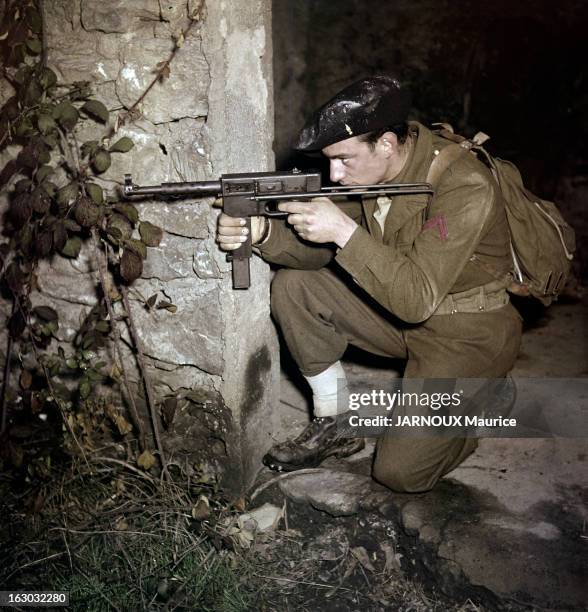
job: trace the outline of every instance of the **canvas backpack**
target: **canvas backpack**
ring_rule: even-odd
[[[453,142],[441,150],[432,163],[427,181],[436,187],[443,172],[461,155],[472,152],[490,169],[502,192],[510,234],[513,281],[508,289],[512,293],[525,296],[532,295],[548,306],[563,289],[570,275],[575,243],[574,230],[566,222],[554,203],[539,198],[525,188],[519,171],[514,164],[490,155],[481,145],[490,138],[481,131],[471,139],[455,134],[448,124],[433,124],[439,127],[433,132]]]

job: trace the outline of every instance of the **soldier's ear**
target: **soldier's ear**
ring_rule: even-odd
[[[384,151],[388,156],[392,155],[398,146],[398,142],[396,134],[392,132],[386,132],[381,136],[380,141]]]

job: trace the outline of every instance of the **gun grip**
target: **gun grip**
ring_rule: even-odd
[[[240,247],[227,255],[227,260],[231,262],[232,266],[232,280],[234,289],[248,289],[250,286],[250,259],[252,255],[251,230],[251,221],[249,217],[246,218],[246,226],[250,232],[247,235],[247,241]]]

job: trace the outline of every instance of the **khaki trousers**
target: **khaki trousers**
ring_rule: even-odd
[[[479,313],[460,313],[434,316],[423,323],[415,325],[403,323],[379,305],[350,279],[327,268],[318,270],[299,270],[285,269],[278,271],[272,284],[272,313],[279,325],[293,357],[304,375],[312,376],[320,373],[341,358],[349,343],[377,355],[407,359],[405,378],[501,378],[512,368],[520,347],[521,319],[510,303],[496,311]],[[395,491],[417,492],[430,490],[441,477],[459,465],[478,446],[475,438],[412,438],[384,437],[378,440],[373,469],[374,478]]]

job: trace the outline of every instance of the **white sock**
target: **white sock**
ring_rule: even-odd
[[[317,375],[313,376],[305,376],[313,392],[313,397],[314,413],[315,417],[333,417],[348,410],[348,401],[346,397],[348,394],[348,388],[346,374],[339,360],[324,371]],[[338,396],[341,397],[341,407],[338,406]]]

